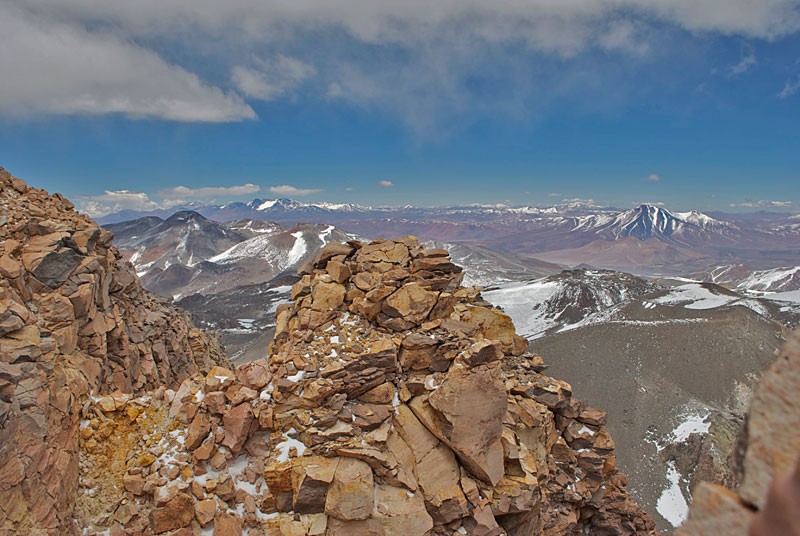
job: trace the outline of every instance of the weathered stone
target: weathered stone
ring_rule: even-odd
[[[485,340],[474,343],[460,358],[462,362],[468,366],[473,367],[499,361],[503,356],[503,351],[501,345],[496,341]]]
[[[800,370],[800,332],[796,332],[788,339],[775,363],[763,376],[752,399],[748,420],[748,433],[747,450],[744,461],[744,478],[738,494],[744,501],[760,508],[763,507],[768,487],[776,475],[786,472],[793,467],[800,450]]]
[[[222,391],[232,384],[236,377],[232,371],[226,368],[219,366],[214,366],[205,377],[205,389],[207,392],[216,391]]]
[[[217,510],[216,501],[212,499],[207,499],[196,502],[194,506],[195,510],[195,516],[199,524],[204,527],[214,520]]]
[[[233,408],[223,416],[223,420],[225,435],[221,445],[228,447],[232,452],[237,453],[241,450],[250,435],[254,430],[256,422],[251,407],[248,403],[243,403]]]
[[[320,513],[325,511],[326,498],[337,467],[339,462],[339,458],[309,457],[304,457],[297,460],[292,469],[293,510],[299,514]]]
[[[424,500],[420,493],[412,494],[402,488],[384,485],[376,485],[375,508],[383,530],[386,535],[425,536],[433,527],[433,520],[426,510]]]
[[[411,333],[402,340],[399,357],[401,367],[405,370],[425,370],[431,366],[438,341],[435,338],[418,333]]]
[[[426,290],[416,283],[409,283],[404,285],[390,296],[383,302],[382,311],[391,317],[400,317],[407,321],[419,324],[423,322],[435,304],[437,297],[437,293]]]
[[[325,506],[325,513],[337,519],[349,521],[366,519],[372,514],[374,503],[374,487],[372,470],[368,464],[362,461],[351,458],[341,458],[335,470],[335,475],[328,491]]]
[[[267,386],[272,376],[269,370],[269,365],[266,359],[259,359],[244,364],[236,368],[236,373],[237,377],[244,386],[256,390],[260,390]]]
[[[207,417],[202,413],[198,413],[192,421],[187,431],[187,435],[185,441],[185,445],[188,450],[194,450],[199,447],[209,433],[211,429],[210,423]]]
[[[241,520],[235,516],[226,512],[219,511],[214,520],[214,525],[213,536],[242,536],[243,533]]]
[[[717,535],[746,536],[754,513],[742,503],[736,493],[716,485],[706,483],[702,483],[694,490],[692,505],[687,522],[676,531],[676,536],[696,536]]]
[[[69,247],[63,247],[63,248],[47,253],[32,272],[32,275],[45,285],[54,289],[63,284],[75,268],[81,263],[82,257],[80,253]]]
[[[314,265],[319,268],[323,268],[332,257],[343,255],[344,256],[349,256],[354,252],[355,248],[351,245],[334,242],[327,243],[314,260]]]
[[[394,399],[396,392],[394,386],[390,383],[382,383],[382,384],[366,392],[359,397],[362,401],[375,404],[390,404]]]
[[[351,276],[351,272],[348,266],[341,262],[332,260],[327,263],[326,267],[326,271],[330,274],[334,282],[339,283],[344,283]]]
[[[181,493],[176,495],[173,499],[163,506],[152,511],[150,515],[150,522],[152,530],[155,534],[159,534],[188,526],[194,517],[194,502],[192,498],[185,494]]]
[[[417,479],[425,499],[436,522],[443,524],[465,516],[468,512],[467,501],[459,485],[460,474],[458,465],[452,451],[444,445],[440,444],[429,452],[417,464]]]
[[[438,412],[437,419],[431,423],[431,430],[454,450],[467,468],[478,478],[492,485],[496,485],[504,474],[503,449],[500,440],[502,432],[502,424],[507,410],[507,397],[503,383],[497,377],[495,370],[485,367],[470,370],[459,366],[452,366],[448,372],[442,385],[429,396],[428,403]]]
[[[527,342],[521,337],[516,335],[514,326],[512,320],[504,313],[496,309],[477,306],[467,306],[465,313],[461,319],[465,322],[478,325],[481,333],[485,339],[496,340],[501,343],[504,353],[517,356],[522,354],[527,348]]]
[[[318,282],[313,288],[311,292],[312,301],[311,306],[312,310],[326,313],[336,309],[342,305],[346,291],[343,285],[333,282]]]

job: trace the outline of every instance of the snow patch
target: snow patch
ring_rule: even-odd
[[[307,245],[303,235],[302,230],[291,234],[295,238],[295,242],[288,254],[287,264],[289,266],[296,264],[305,254],[307,250]]]
[[[656,509],[673,527],[678,527],[684,523],[688,516],[688,504],[680,487],[681,476],[676,467],[674,462],[671,461],[667,463],[667,473],[666,477],[670,484],[661,494],[657,502]]]
[[[661,305],[682,305],[687,309],[702,310],[718,308],[738,299],[740,299],[736,296],[731,296],[716,294],[699,284],[695,283],[690,283],[673,288],[669,293],[661,297],[650,300],[654,303]]]

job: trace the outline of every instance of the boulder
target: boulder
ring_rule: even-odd
[[[401,318],[409,322],[419,324],[423,322],[435,304],[438,296],[436,292],[426,290],[417,283],[407,283],[391,295],[383,302],[382,311],[391,318]]]
[[[171,500],[163,506],[152,511],[150,515],[150,522],[152,530],[156,534],[161,534],[170,531],[189,526],[194,516],[194,502],[191,497],[183,493],[179,493]]]
[[[336,467],[334,477],[327,494],[325,505],[325,513],[332,517],[345,521],[362,520],[369,518],[372,513],[374,505],[374,486],[372,470],[368,464],[360,460],[349,458],[341,458]]]
[[[254,430],[256,423],[250,403],[243,403],[229,410],[223,417],[223,423],[225,432],[222,445],[229,448],[232,452],[237,453],[241,450],[250,435]]]

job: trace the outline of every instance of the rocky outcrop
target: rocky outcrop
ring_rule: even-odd
[[[219,367],[186,379],[176,391],[160,389],[148,398],[129,399],[123,404],[91,404],[82,436],[86,454],[86,474],[95,495],[79,510],[81,527],[135,534],[178,534],[213,525],[215,534],[320,535],[482,535],[655,534],[653,520],[636,506],[626,491],[626,478],[615,468],[614,444],[605,427],[606,414],[575,399],[568,384],[543,375],[542,359],[525,353],[527,342],[515,334],[510,318],[481,299],[479,289],[460,287],[462,272],[442,251],[422,249],[413,237],[369,243],[329,244],[309,266],[292,290],[293,302],[278,309],[276,336],[268,358],[230,370]],[[123,446],[118,462],[96,450],[103,436],[126,435],[132,416],[139,425],[153,431]],[[103,484],[103,474],[125,483],[119,487]]]
[[[125,406],[130,396],[181,384],[182,380],[225,360],[215,341],[193,327],[187,316],[141,288],[131,267],[109,243],[112,235],[73,210],[72,204],[61,196],[33,188],[0,168],[0,532],[22,534],[68,534],[79,529],[73,521],[79,494],[79,440],[82,408],[96,399],[98,412],[114,412]],[[113,449],[117,437],[103,443]]]
[[[696,490],[687,523],[676,532],[681,535],[688,536],[712,534],[746,535],[751,521],[755,513],[764,508],[770,483],[778,476],[786,473],[792,469],[800,452],[800,345],[800,331],[795,331],[788,340],[774,364],[763,376],[754,394],[747,418],[744,459],[742,465],[743,477],[741,485],[734,491],[715,484],[701,483]]]

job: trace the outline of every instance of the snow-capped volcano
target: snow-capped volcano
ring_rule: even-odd
[[[650,205],[641,205],[635,209],[623,213],[618,216],[612,226],[614,234],[617,238],[633,237],[645,240],[656,237],[664,237],[669,236],[676,232],[685,222],[681,220],[665,209]]]

